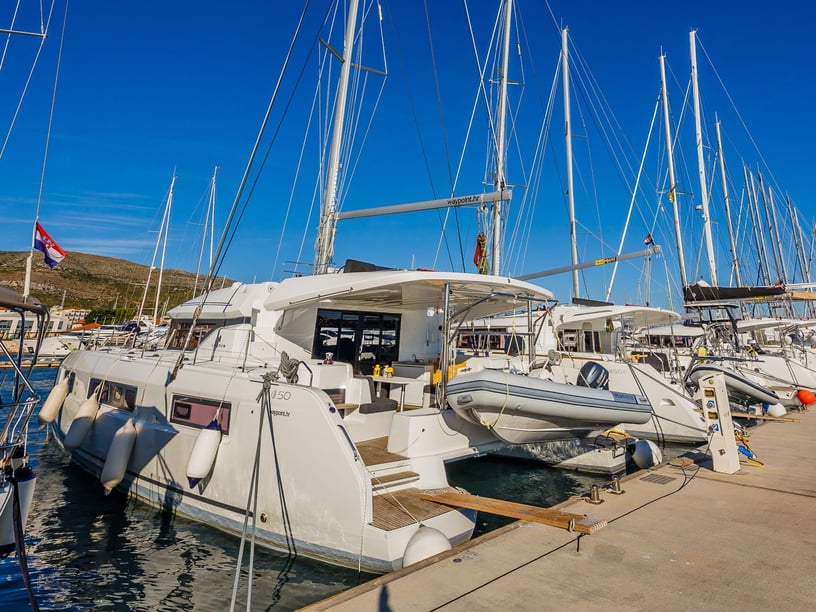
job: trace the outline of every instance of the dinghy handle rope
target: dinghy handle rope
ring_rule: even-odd
[[[504,370],[502,370],[505,382],[505,392],[504,401],[498,415],[494,421],[490,423],[483,419],[480,419],[480,423],[489,430],[494,428],[498,423],[499,420],[503,415],[508,403],[510,395],[509,392],[509,381],[507,377],[507,372]]]

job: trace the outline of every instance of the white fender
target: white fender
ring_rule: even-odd
[[[412,535],[407,544],[403,557],[403,567],[407,566],[445,551],[451,550],[452,546],[449,540],[443,533],[436,529],[422,525],[420,525],[417,531]]]
[[[61,408],[69,390],[67,377],[64,378],[52,388],[48,396],[42,406],[39,413],[38,418],[40,425],[44,426],[54,421],[60,408]]]
[[[199,432],[188,460],[186,473],[192,489],[198,482],[209,474],[213,467],[220,443],[221,439],[221,432],[216,420],[212,420],[208,425]]]
[[[776,417],[780,417],[784,416],[787,412],[784,406],[780,403],[776,403],[768,406],[767,413],[769,416]]]
[[[79,406],[63,441],[63,445],[68,451],[73,451],[81,445],[94,422],[99,408],[99,404],[95,394],[94,393]]]
[[[124,478],[136,438],[137,432],[132,419],[128,419],[115,433],[111,442],[108,452],[100,477],[107,496]]]
[[[0,491],[0,553],[9,555],[15,548],[15,543],[13,513],[13,485],[8,481]],[[17,483],[20,501],[21,518],[24,526],[32,504],[36,482],[36,476],[29,464],[16,469],[14,473]]]
[[[632,452],[632,459],[639,468],[646,469],[662,463],[662,454],[658,446],[653,442],[649,440],[638,440],[634,445],[634,449]]]

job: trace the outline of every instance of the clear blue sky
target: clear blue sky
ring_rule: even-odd
[[[722,119],[734,199],[740,201],[742,161],[763,171],[781,195],[789,194],[809,225],[816,212],[811,202],[814,78],[813,8],[802,2],[723,1],[674,3],[516,0],[522,61],[513,61],[511,94],[514,117],[507,178],[515,186],[508,227],[522,226],[507,246],[507,273],[522,274],[569,264],[561,87],[558,81],[547,148],[537,176],[531,169],[561,45],[556,23],[569,27],[573,52],[573,130],[575,134],[575,192],[581,261],[609,255],[617,249],[631,193],[616,165],[639,166],[659,90],[658,54],[666,53],[674,122],[682,121],[677,163],[679,189],[696,195],[684,196],[688,276],[708,276],[701,253],[699,213],[693,213],[699,193],[690,109],[681,110],[689,76],[688,31],[697,28],[706,138],[713,139],[714,113]],[[219,165],[217,226],[224,223],[302,8],[296,3],[186,1],[142,4],[74,0],[69,6],[39,220],[63,249],[150,263],[170,178],[177,175],[166,266],[195,271],[209,177]],[[465,141],[469,142],[455,190],[458,196],[482,191],[485,175],[485,110],[478,105],[469,139],[467,127],[479,81],[462,2],[428,2],[428,23],[422,1],[383,1],[383,39],[389,76],[353,173],[345,167],[341,206],[347,210],[448,196]],[[318,163],[312,135],[294,192],[291,187],[309,115],[317,62],[310,60],[221,272],[243,281],[281,279],[286,259],[312,262],[316,208],[310,213]],[[50,32],[0,163],[0,209],[3,221],[2,250],[28,250],[36,207],[64,7],[56,2]],[[339,223],[335,260],[341,264],[347,257],[394,266],[469,270],[477,228],[473,209],[464,209],[449,220],[446,243],[437,254],[442,224],[436,211]],[[640,192],[624,251],[641,250],[666,178],[662,127],[654,127]],[[0,127],[4,140],[39,43],[35,38],[11,38],[0,71]],[[671,229],[664,209],[653,231],[669,255],[652,263],[651,303],[666,304],[666,277],[678,278]],[[314,0],[272,119],[277,123],[329,2]],[[472,0],[468,3],[480,56],[488,45],[499,2]],[[620,302],[642,302],[641,260],[621,267],[612,297]],[[711,185],[721,285],[729,282],[719,179]],[[365,29],[364,64],[380,70],[384,65],[377,27]],[[583,275],[583,295],[602,300],[611,267]],[[594,114],[606,113],[608,137],[624,142],[626,160],[609,154]],[[569,274],[539,280],[565,302],[572,296]],[[38,27],[37,8],[27,1],[25,20],[16,29]],[[367,108],[383,80],[369,72]],[[9,27],[11,6],[1,9],[2,27]],[[363,116],[356,133],[358,145],[368,124]],[[745,136],[743,120],[759,150]],[[431,63],[428,24],[436,66]],[[595,93],[587,93],[590,73]]]

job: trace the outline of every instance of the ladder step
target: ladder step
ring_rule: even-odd
[[[397,484],[402,484],[419,480],[419,474],[412,471],[402,471],[404,472],[399,472],[375,477],[371,479],[372,483],[372,488],[376,491]]]

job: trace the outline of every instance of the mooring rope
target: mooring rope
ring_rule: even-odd
[[[289,357],[287,353],[283,350],[280,357],[280,363],[276,371],[276,377],[281,376],[282,375],[287,383],[293,384],[297,384],[298,380],[298,374],[297,374],[300,363],[300,361]]]

